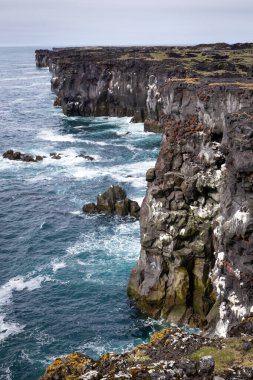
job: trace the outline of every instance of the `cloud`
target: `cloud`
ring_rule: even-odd
[[[214,0],[206,2],[198,0],[123,0],[45,0],[41,1],[27,0],[1,0],[0,23],[0,45],[6,44],[17,45],[23,44],[60,45],[82,45],[169,44],[188,44],[192,43],[224,41],[229,42],[253,40],[253,32],[252,23],[250,19],[253,12],[253,0]]]

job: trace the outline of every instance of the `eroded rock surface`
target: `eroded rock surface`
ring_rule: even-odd
[[[189,84],[199,80],[207,81],[214,78],[220,81],[228,81],[235,82],[242,79],[247,83],[252,74],[253,44],[214,44],[212,45],[200,45],[192,47],[120,47],[75,48],[46,50],[36,50],[36,63],[38,67],[48,66],[52,74],[51,86],[56,95],[55,105],[60,106],[65,114],[71,116],[75,115],[86,116],[131,116],[135,122],[145,122],[145,131],[161,132],[163,124],[162,119],[164,112],[162,91],[168,82],[172,82],[176,79],[187,80]]]
[[[143,379],[148,380],[192,379],[193,380],[222,380],[251,379],[253,375],[253,368],[252,364],[253,356],[253,349],[244,350],[243,345],[247,344],[251,344],[252,337],[242,338],[232,338],[221,340],[204,338],[200,336],[187,333],[181,330],[173,328],[169,328],[160,331],[152,335],[149,343],[140,345],[136,347],[131,351],[123,354],[109,353],[103,354],[98,360],[94,360],[80,353],[73,353],[63,358],[57,358],[46,370],[44,375],[40,377],[40,380],[79,380],[83,379],[98,380],[128,379],[139,380]]]
[[[96,213],[115,214],[121,216],[125,216],[129,215],[139,219],[140,212],[140,208],[137,202],[132,200],[128,199],[125,190],[121,186],[115,185],[117,186],[112,186],[107,190],[103,193],[100,193],[97,197],[97,204],[93,203],[88,203],[83,206],[83,211],[86,213]]]
[[[191,87],[181,83],[180,87],[170,83],[162,93],[164,115],[164,129],[160,153],[154,171],[147,172],[148,188],[141,210],[141,253],[137,267],[133,270],[129,283],[128,294],[134,299],[141,310],[154,317],[162,317],[170,322],[212,327],[218,335],[225,336],[232,325],[253,312],[253,239],[252,231],[253,157],[253,90],[239,90],[232,86],[220,86],[216,84]]]

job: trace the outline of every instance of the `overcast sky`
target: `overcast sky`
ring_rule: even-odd
[[[108,45],[162,45],[191,44],[217,42],[253,42],[253,0],[137,0],[0,0],[0,45],[8,46],[12,45],[55,46]]]

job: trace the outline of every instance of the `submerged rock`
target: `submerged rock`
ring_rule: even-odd
[[[39,155],[35,155],[35,156],[27,154],[22,153],[18,151],[16,151],[16,152],[10,149],[11,150],[7,150],[4,154],[3,152],[3,158],[8,158],[6,159],[12,160],[28,162],[35,162],[42,161],[44,157]]]
[[[80,157],[85,159],[89,161],[93,161],[96,159],[94,157],[87,155],[80,153],[82,154],[80,154],[75,157]]]
[[[91,203],[83,205],[83,212],[88,213],[97,213],[114,214],[122,216],[126,216],[129,215],[139,219],[140,207],[136,201],[133,201],[127,198],[127,195],[124,189],[120,186],[116,185],[117,186],[112,186],[107,190],[103,193],[99,194],[97,197],[97,204]]]
[[[54,153],[50,153],[50,155],[51,159],[55,159],[58,160],[62,158],[61,156],[63,155],[60,153],[52,152]]]

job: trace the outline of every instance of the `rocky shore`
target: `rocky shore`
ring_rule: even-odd
[[[201,327],[209,337],[207,345],[210,349],[205,349],[205,338],[198,337],[203,342],[190,353],[186,336],[180,335],[180,346],[187,346],[185,354],[173,358],[169,355],[173,351],[171,338],[177,331],[167,330],[169,341],[160,339],[154,350],[157,360],[145,347],[143,356],[148,357],[143,368],[143,362],[133,359],[135,365],[130,364],[133,353],[118,355],[105,354],[97,363],[86,357],[77,356],[77,363],[83,360],[80,373],[68,378],[93,379],[169,379],[173,378],[216,379],[252,379],[253,357],[249,357],[242,369],[236,358],[252,354],[253,278],[253,64],[253,44],[216,44],[191,47],[100,48],[82,48],[45,50],[36,52],[37,67],[48,66],[52,74],[52,88],[56,95],[55,105],[61,106],[65,115],[101,116],[133,116],[133,121],[143,121],[146,131],[162,131],[161,149],[156,165],[147,172],[147,192],[140,210],[141,251],[138,263],[131,273],[127,292],[141,311],[155,318],[164,318],[166,322]],[[41,379],[67,379],[69,357],[56,363]],[[225,358],[221,372],[217,363],[221,357]],[[193,368],[191,373],[184,366],[185,360]],[[207,372],[201,372],[206,363],[210,363]],[[235,345],[239,351],[233,356]],[[175,359],[176,363],[172,365],[167,363]],[[242,333],[248,338],[245,344]],[[225,338],[236,334],[237,338]],[[58,363],[62,372],[58,372]],[[161,360],[167,362],[160,365]]]
[[[58,379],[85,380],[111,380],[115,379],[152,380],[174,380],[178,379],[191,380],[241,380],[252,379],[253,375],[253,352],[252,345],[253,339],[251,336],[238,338],[214,339],[206,338],[188,333],[176,328],[169,328],[157,332],[151,336],[150,342],[146,344],[142,344],[136,347],[131,351],[123,354],[107,353],[101,356],[98,360],[94,360],[88,356],[80,353],[72,353],[66,357],[55,359],[53,363],[47,368],[45,374],[38,380],[54,380]]]

